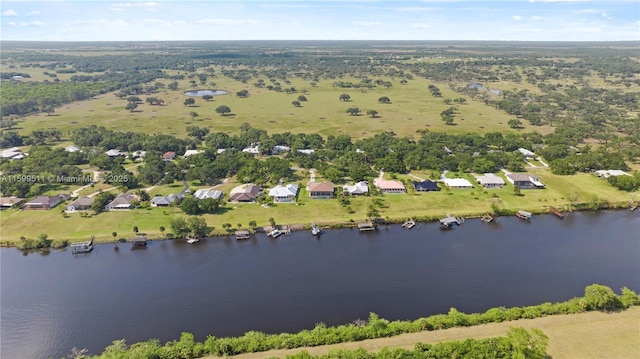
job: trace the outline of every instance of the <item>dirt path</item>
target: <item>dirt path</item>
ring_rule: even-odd
[[[363,348],[369,351],[377,351],[385,347],[399,347],[411,349],[416,342],[433,343],[448,341],[503,336],[510,327],[536,328],[542,330],[549,338],[548,354],[554,359],[573,358],[610,358],[625,359],[640,358],[640,306],[618,313],[591,312],[572,315],[561,315],[532,319],[482,325],[472,327],[454,328],[445,330],[405,334],[393,337],[322,346],[244,354],[232,357],[239,359],[246,359],[276,357],[283,358],[287,355],[305,350],[314,355],[326,354],[330,350]]]

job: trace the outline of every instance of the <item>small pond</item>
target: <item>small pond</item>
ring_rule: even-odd
[[[215,96],[228,94],[228,92],[221,90],[204,89],[202,90],[194,90],[186,91],[184,94],[188,96],[197,97],[201,97],[207,95]]]

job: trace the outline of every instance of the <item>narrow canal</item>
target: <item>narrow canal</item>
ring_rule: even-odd
[[[367,318],[370,311],[388,319],[410,319],[448,311],[451,306],[463,312],[484,311],[491,307],[529,305],[581,296],[585,286],[594,283],[606,285],[618,292],[623,285],[640,292],[640,212],[610,211],[596,213],[572,213],[563,220],[550,216],[535,216],[529,223],[513,218],[499,218],[498,223],[488,224],[468,219],[462,226],[443,232],[436,223],[420,223],[410,230],[395,226],[384,227],[375,232],[363,234],[354,229],[328,230],[318,240],[307,231],[268,240],[264,233],[244,242],[229,238],[213,238],[191,245],[181,241],[152,241],[146,249],[132,250],[128,244],[115,251],[113,245],[98,245],[91,254],[74,256],[68,251],[24,255],[13,248],[0,249],[1,289],[1,358],[58,358],[69,354],[74,346],[97,354],[114,340],[124,338],[130,343],[156,338],[162,341],[177,339],[182,331],[193,332],[200,341],[208,335],[231,336],[254,330],[272,333],[312,328],[318,322],[334,325]]]

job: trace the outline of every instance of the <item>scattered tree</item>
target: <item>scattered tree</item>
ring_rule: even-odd
[[[340,101],[349,101],[350,99],[350,95],[349,95],[345,93],[344,93],[340,95],[339,98]]]
[[[219,105],[215,110],[215,112],[223,116],[225,116],[230,113],[231,113],[231,109],[228,106],[224,105]]]
[[[139,106],[134,102],[128,102],[125,108],[127,110],[131,112],[132,112]]]
[[[293,102],[292,100],[292,105],[294,105],[296,107],[300,107],[301,105],[300,101],[294,100]]]
[[[379,113],[375,110],[372,109],[367,111],[367,115],[372,118],[376,118],[378,114]]]
[[[185,98],[184,104],[185,106],[189,106],[190,107],[194,105],[196,101],[195,100],[194,98],[187,98],[186,100]]]
[[[390,104],[391,102],[390,98],[386,96],[381,96],[383,97],[378,98],[378,103],[385,104]]]
[[[346,110],[347,113],[352,116],[356,116],[360,113],[360,109],[356,107],[351,107]]]

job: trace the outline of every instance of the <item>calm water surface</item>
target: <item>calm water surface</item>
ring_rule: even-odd
[[[491,307],[531,305],[549,301],[560,301],[582,295],[584,287],[593,283],[605,284],[618,292],[623,285],[640,292],[640,213],[627,211],[594,213],[573,213],[563,220],[550,216],[537,216],[529,223],[512,218],[500,218],[497,224],[485,224],[477,220],[467,220],[461,227],[441,232],[436,224],[419,224],[411,230],[392,225],[373,233],[361,234],[351,229],[328,231],[318,240],[306,231],[271,240],[262,235],[250,240],[239,242],[231,238],[214,238],[192,245],[179,241],[152,242],[145,250],[131,250],[128,244],[115,251],[113,245],[98,245],[92,254],[73,256],[69,251],[24,255],[16,249],[1,249],[1,338],[0,355],[1,359],[60,357],[68,355],[74,346],[98,353],[114,340],[124,338],[130,343],[156,338],[162,341],[177,339],[182,331],[193,332],[198,340],[204,340],[208,334],[218,336],[239,335],[249,330],[269,332],[294,331],[312,327],[321,321],[331,325],[363,319],[372,311],[388,319],[410,319],[448,311],[451,306],[465,312],[483,311]]]
[[[228,92],[221,90],[214,90],[204,89],[202,90],[196,90],[186,91],[184,94],[188,96],[197,97],[202,97],[206,95],[216,96],[228,94]]]

